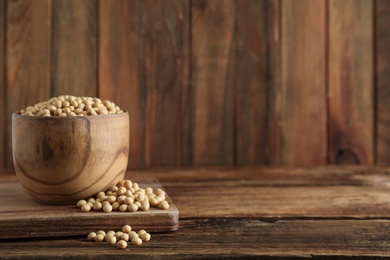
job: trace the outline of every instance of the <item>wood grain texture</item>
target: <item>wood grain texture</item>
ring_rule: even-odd
[[[129,170],[126,174],[125,179],[140,179],[144,178],[151,179],[158,179],[166,189],[174,189],[175,186],[185,185],[187,183],[193,183],[193,185],[200,185],[205,184],[210,181],[220,182],[224,182],[226,186],[232,186],[232,182],[239,181],[245,182],[244,186],[253,182],[257,185],[264,186],[284,187],[323,186],[379,186],[386,187],[390,181],[390,168],[387,166],[358,166],[352,165],[348,166],[326,165],[328,166],[304,167],[265,167],[261,166],[253,167],[213,167],[201,168],[197,167],[183,168],[157,168],[133,170]],[[0,183],[17,182],[17,177],[9,170],[2,170],[0,173]]]
[[[7,133],[6,140],[6,167],[12,167],[11,128],[11,115],[15,111],[48,99],[50,96],[50,40],[51,16],[51,1],[46,0],[38,1],[20,0],[22,1],[11,1],[7,2],[7,17],[6,32],[7,36],[6,53],[6,91],[5,95],[7,107],[6,108],[6,129]]]
[[[193,1],[191,8],[192,17],[191,18],[191,61],[190,65],[191,95],[192,99],[191,103],[192,117],[191,123],[192,137],[192,151],[193,165],[198,166],[205,165],[233,165],[234,161],[234,123],[233,119],[234,111],[234,103],[233,99],[234,91],[234,62],[233,47],[235,16],[234,2],[230,0],[218,1],[220,0],[213,0],[209,1]]]
[[[340,164],[372,164],[374,160],[374,110],[373,63],[373,1],[331,0],[329,4],[329,152],[329,162]]]
[[[278,77],[280,72],[279,70],[280,46],[279,37],[280,29],[279,24],[280,8],[279,1],[274,0],[264,1],[251,0],[251,1],[242,0],[236,2],[237,20],[236,19],[237,34],[235,35],[236,47],[236,107],[235,111],[236,137],[236,165],[262,165],[278,162],[277,148],[279,128],[275,112],[280,104],[277,100],[277,94],[280,90],[279,81]]]
[[[375,101],[376,115],[375,119],[376,133],[376,156],[377,154],[376,162],[380,164],[386,164],[390,163],[390,72],[390,48],[389,50],[390,42],[390,30],[387,28],[390,23],[390,2],[385,0],[377,0],[375,6],[375,40],[374,38],[375,46],[375,72],[376,90]]]
[[[132,170],[127,173],[127,178],[142,178],[158,178],[166,189],[174,189],[175,185],[183,185],[186,183],[192,183],[195,185],[200,185],[205,184],[209,181],[223,182],[228,186],[232,186],[232,182],[239,180],[245,182],[244,186],[248,186],[252,181],[261,186],[290,187],[318,186],[319,188],[323,186],[387,186],[390,181],[390,168],[386,166],[345,166],[341,167],[334,165],[331,166],[294,168],[290,167],[237,167],[230,168],[222,167],[218,168],[214,167],[206,168],[155,169],[147,170]],[[8,176],[7,180],[12,181]],[[5,177],[0,177],[0,180]]]
[[[53,0],[53,11],[51,53],[51,96],[57,96],[67,94],[71,95],[97,97],[97,45],[98,23],[98,0],[92,0],[72,1],[62,0]]]
[[[217,218],[221,216],[228,216],[234,218],[256,217],[262,219],[294,219],[298,218],[313,219],[346,219],[387,218],[390,211],[388,190],[390,183],[390,172],[388,168],[348,168],[342,169],[329,167],[319,168],[292,169],[286,168],[255,168],[171,170],[130,172],[132,178],[152,176],[158,178],[179,209],[181,218]]]
[[[389,187],[384,187],[380,189],[371,187],[305,187],[265,187],[253,182],[244,182],[242,186],[234,182],[224,184],[217,183],[208,183],[210,191],[205,193],[204,188],[195,185],[190,187],[178,187],[169,190],[171,195],[180,211],[183,218],[211,218],[228,215],[232,217],[243,218],[247,216],[255,216],[267,219],[281,218],[330,218],[334,217],[345,218],[365,218],[372,217],[379,218],[386,217],[390,208],[388,204],[389,197],[387,193]],[[188,203],[189,198],[197,198],[189,203]],[[236,186],[227,186],[232,184]],[[254,185],[258,185],[255,189]]]
[[[21,255],[25,259],[45,259],[63,257],[104,259],[108,256],[117,259],[143,259],[147,258],[170,259],[192,259],[196,258],[207,259],[223,258],[256,259],[345,259],[353,258],[362,259],[387,259],[390,255],[390,251],[387,243],[389,220],[315,220],[302,220],[266,222],[254,219],[191,219],[181,221],[179,230],[175,232],[152,234],[152,239],[138,247],[130,244],[126,250],[119,250],[115,246],[88,241],[85,237],[78,237],[70,239],[59,238],[26,240],[8,240],[0,241],[1,250],[0,255],[10,259],[20,259]]]
[[[87,241],[86,236],[48,239],[41,238],[12,240],[8,239],[0,240],[0,256],[11,259],[30,258],[95,258],[102,259],[108,256],[118,259],[132,258],[140,259],[145,257],[163,259],[226,258],[276,259],[280,258],[313,259],[343,259],[347,258],[370,259],[390,258],[388,229],[390,224],[388,203],[389,197],[390,167],[328,166],[327,167],[281,168],[248,167],[242,168],[157,169],[142,171],[129,171],[125,177],[157,178],[180,210],[180,226],[177,231],[152,233],[152,239],[138,247],[130,245],[126,250],[120,250],[107,244]],[[100,229],[96,221],[82,228]],[[0,180],[12,181],[9,174],[0,176]],[[198,202],[207,202],[196,209],[191,205]],[[322,211],[321,215],[309,215],[312,210]],[[284,196],[291,202],[285,204],[279,199]],[[291,216],[287,210],[295,211],[295,215]],[[79,219],[75,225],[82,223],[85,219]],[[272,195],[266,192],[274,189]],[[333,194],[336,189],[342,193]],[[295,207],[297,203],[301,203],[301,207]],[[240,201],[231,198],[240,197]],[[305,193],[312,188],[313,192]],[[11,200],[16,196],[9,195]],[[62,226],[56,226],[57,231]],[[339,215],[343,211],[347,214]],[[215,207],[210,207],[213,202]],[[314,188],[318,194],[314,194]],[[274,210],[274,214],[269,213]]]
[[[7,117],[6,106],[5,92],[6,88],[5,81],[5,76],[4,72],[5,70],[5,66],[4,62],[6,38],[5,31],[6,5],[5,0],[1,0],[0,3],[0,103],[1,101],[0,108],[0,170],[5,168],[6,149],[7,150],[5,139],[7,133],[6,128],[6,115]]]
[[[123,178],[127,168],[129,149],[129,117],[128,112],[114,115],[85,116],[81,117],[76,116],[62,117],[53,116],[47,117],[26,116],[13,114],[12,121],[12,127],[13,155],[16,174],[25,190],[36,200],[43,203],[56,204],[74,204],[79,200],[91,196],[116,184]]]
[[[301,166],[340,163],[386,164],[390,162],[389,95],[389,4],[387,0],[216,0],[150,1],[128,0],[83,0],[77,1],[55,0],[3,0],[0,13],[0,168],[12,168],[11,145],[11,115],[13,111],[47,99],[51,96],[70,92],[76,95],[99,96],[113,101],[131,114],[131,142],[129,168],[192,166],[297,165]]]
[[[142,1],[124,0],[117,1],[101,0],[99,4],[99,96],[103,99],[111,100],[130,113],[130,141],[129,168],[140,168],[145,167],[145,117],[146,93],[144,83],[143,72],[144,50],[142,34],[143,32],[142,22],[143,18],[144,6]]]
[[[300,1],[282,0],[281,31],[282,47],[281,58],[281,107],[280,111],[281,137],[280,163],[284,165],[320,165],[326,163],[327,149],[326,133],[327,129],[326,94],[326,0],[315,1],[307,0]]]
[[[0,195],[7,199],[0,203],[0,239],[18,238],[37,237],[47,237],[70,236],[78,235],[83,236],[93,231],[104,230],[120,230],[125,224],[129,224],[135,229],[145,229],[151,232],[160,232],[173,231],[178,229],[178,222],[179,214],[178,210],[169,197],[166,198],[171,207],[167,210],[163,210],[152,206],[148,211],[124,212],[115,212],[107,213],[100,211],[83,212],[74,204],[65,206],[52,206],[40,204],[33,201],[23,190],[22,186],[18,183],[4,183],[0,185]],[[151,179],[145,180],[138,181],[141,187],[145,187],[149,186],[155,189],[163,187],[156,181]]]
[[[145,2],[144,46],[145,50],[145,88],[147,93],[146,98],[145,126],[146,134],[145,162],[147,167],[188,165],[190,161],[188,149],[191,149],[189,132],[190,106],[188,106],[189,50],[189,1],[173,1],[160,2],[150,1]]]

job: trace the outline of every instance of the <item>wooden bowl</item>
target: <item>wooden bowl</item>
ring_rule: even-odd
[[[37,201],[50,204],[66,204],[75,203],[78,199],[88,198],[122,180],[126,171],[129,151],[129,116],[127,112],[122,114],[76,117],[75,116],[63,117],[24,116],[14,113],[12,117],[12,139],[13,157],[16,174],[21,184],[28,193]]]

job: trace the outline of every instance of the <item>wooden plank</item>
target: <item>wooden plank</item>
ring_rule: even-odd
[[[276,150],[279,136],[277,133],[279,130],[277,119],[275,112],[280,102],[276,101],[279,88],[279,54],[280,50],[279,35],[279,15],[280,10],[279,1],[274,0],[260,1],[252,0],[248,1],[244,0],[236,1],[237,19],[237,34],[235,37],[237,42],[236,51],[237,58],[236,63],[236,117],[236,161],[237,165],[253,165],[279,163],[278,156],[279,152]]]
[[[53,0],[53,9],[51,59],[51,96],[57,96],[66,94],[78,96],[88,96],[97,97],[97,37],[98,15],[98,4],[97,0],[68,1],[66,0]]]
[[[157,178],[164,186],[168,190],[173,191],[174,187],[186,184],[193,183],[193,185],[202,185],[206,186],[209,181],[221,182],[226,186],[233,186],[236,181],[241,182],[243,186],[250,186],[252,183],[254,186],[291,187],[303,187],[316,186],[320,189],[326,186],[360,186],[371,187],[375,186],[386,187],[390,181],[390,168],[386,166],[378,167],[380,166],[343,166],[342,168],[335,166],[325,166],[321,167],[306,167],[302,168],[280,167],[245,167],[223,168],[200,168],[160,169],[142,170],[138,171],[134,170],[128,172],[126,178]],[[9,176],[4,178],[10,182]],[[0,177],[1,182],[4,177]]]
[[[319,189],[324,186],[365,186],[370,187],[375,186],[386,187],[390,181],[390,169],[386,166],[369,166],[365,167],[357,166],[343,166],[342,168],[335,166],[325,166],[323,167],[288,168],[282,167],[245,167],[223,168],[176,168],[172,169],[166,168],[145,170],[145,169],[128,171],[125,178],[129,179],[156,178],[168,189],[172,189],[177,185],[194,182],[194,185],[205,185],[210,181],[224,181],[226,186],[232,186],[235,181],[239,180],[245,186],[252,184],[263,186],[288,187],[299,187],[318,186]],[[17,178],[12,170],[8,170],[0,171],[0,183],[17,182]]]
[[[268,257],[273,259],[277,256],[295,258],[301,257],[312,258],[328,256],[331,260],[333,256],[390,256],[389,244],[385,242],[389,236],[386,231],[390,223],[389,220],[368,220],[364,221],[348,220],[319,220],[315,221],[305,220],[300,220],[265,222],[258,219],[191,219],[182,221],[180,230],[174,233],[160,234],[153,237],[155,246],[150,246],[151,250],[138,253],[144,255],[166,255],[171,249],[175,258],[227,258],[232,257],[243,258]]]
[[[102,229],[107,230],[118,230],[124,225],[129,224],[136,229],[145,229],[151,232],[156,232],[173,231],[178,229],[178,224],[179,214],[178,210],[169,197],[166,198],[170,205],[169,210],[163,210],[152,206],[148,211],[124,212],[113,212],[107,213],[100,211],[83,212],[75,205],[66,205],[58,206],[40,204],[34,201],[23,189],[19,183],[2,183],[0,186],[0,195],[6,199],[0,202],[0,239],[11,238],[47,237],[83,235]],[[156,180],[143,180],[137,182],[142,187],[151,187],[154,189],[163,188]]]
[[[278,178],[258,173],[258,178],[247,179],[247,174],[238,171],[235,180],[231,180],[229,175],[224,175],[225,179],[211,180],[198,179],[196,182],[188,180],[183,173],[183,183],[161,181],[175,202],[176,206],[180,209],[181,217],[186,218],[196,217],[203,218],[214,218],[220,215],[241,218],[251,216],[256,216],[267,219],[311,218],[309,219],[326,218],[387,218],[390,208],[388,204],[388,187],[380,183],[390,181],[390,176],[375,175],[371,176],[358,175],[342,177],[337,174],[330,174],[328,178],[322,175],[310,180],[310,173],[308,172],[305,177],[299,176],[298,180],[294,180],[293,174],[284,175]],[[339,182],[331,181],[335,178],[340,178]],[[238,182],[239,176],[246,179]],[[197,198],[189,203],[189,198]],[[208,174],[215,174],[213,171]]]
[[[374,113],[373,57],[373,1],[356,0],[330,0],[329,5],[329,162],[340,164],[370,164],[374,163]]]
[[[7,1],[6,33],[7,40],[6,47],[6,67],[5,71],[6,81],[6,91],[5,95],[6,103],[6,141],[6,147],[5,153],[6,157],[5,167],[12,167],[11,122],[11,117],[13,112],[42,101],[47,100],[50,96],[50,44],[51,20],[51,1],[47,0],[39,1]]]
[[[326,164],[327,142],[326,134],[327,130],[326,93],[326,0],[315,1],[307,0],[298,1],[282,0],[281,35],[282,47],[281,58],[281,107],[279,116],[281,127],[281,143],[280,160],[282,165],[298,165],[305,166]]]
[[[125,179],[157,178],[163,185],[167,189],[174,189],[174,187],[191,183],[196,186],[208,186],[206,182],[222,182],[226,186],[233,186],[233,182],[240,181],[244,187],[251,184],[259,186],[284,187],[303,187],[316,186],[320,189],[325,186],[363,186],[370,187],[377,186],[386,187],[390,181],[390,168],[386,166],[345,166],[341,167],[335,166],[323,166],[321,167],[305,167],[301,168],[281,167],[249,167],[217,168],[213,167],[207,168],[154,168],[147,170],[143,169],[139,170],[131,170],[126,173]],[[0,171],[0,183],[17,182],[17,178],[13,171],[9,170]]]
[[[191,61],[190,66],[191,94],[192,100],[190,104],[192,112],[191,128],[192,142],[192,151],[193,165],[197,166],[204,165],[232,165],[234,162],[234,120],[233,100],[234,90],[234,75],[233,71],[234,65],[233,50],[234,46],[235,8],[234,2],[230,0],[211,0],[209,1],[193,1],[191,8],[191,41]]]
[[[1,0],[0,3],[0,103],[1,101],[0,108],[0,170],[5,168],[6,149],[7,149],[5,142],[6,132],[6,110],[5,89],[6,89],[5,84],[5,79],[4,74],[5,66],[4,62],[6,38],[5,32],[5,28],[6,8],[5,0]]]
[[[380,259],[390,257],[388,228],[390,224],[390,220],[303,220],[275,221],[269,222],[256,219],[220,219],[186,219],[180,221],[180,228],[177,232],[152,233],[151,241],[143,243],[140,247],[129,244],[127,249],[119,250],[116,246],[88,241],[85,237],[18,240],[6,240],[0,241],[1,250],[0,255],[8,259],[30,258],[41,259],[64,257],[81,258],[96,258],[101,259],[109,256],[116,259],[123,259],[127,258],[138,259],[152,258],[165,259],[192,259],[196,258],[207,259],[226,258],[249,259],[273,259],[277,258],[312,259],[347,259],[351,258],[366,259]]]
[[[134,178],[143,177],[151,177],[158,178],[179,209],[182,218],[216,218],[220,216],[226,216],[242,218],[256,216],[263,219],[320,218],[388,218],[390,210],[388,191],[390,180],[390,172],[388,168],[365,168],[359,167],[353,168],[317,167],[315,168],[296,169],[286,168],[251,168],[170,170],[129,172],[127,176]]]
[[[377,0],[375,6],[375,31],[374,35],[375,49],[375,72],[376,90],[375,101],[377,114],[375,119],[376,131],[376,153],[377,155],[376,162],[382,164],[388,164],[390,161],[390,88],[390,49],[388,48],[390,45],[390,30],[388,30],[388,26],[390,23],[390,2],[385,0]]]
[[[129,168],[139,168],[145,166],[145,105],[145,91],[143,75],[143,49],[142,22],[144,9],[143,2],[139,1],[118,0],[118,1],[101,0],[99,6],[99,79],[98,83],[99,87],[99,96],[104,99],[108,99],[114,102],[124,109],[129,111],[131,128],[130,133],[130,137]]]
[[[147,167],[169,166],[171,167],[189,164],[190,159],[181,157],[188,154],[189,144],[188,124],[190,109],[188,105],[189,48],[189,1],[180,1],[170,0],[168,1],[145,1],[144,45],[145,51],[145,86],[147,94],[146,99],[146,135],[145,162]]]
[[[265,187],[256,182],[245,182],[242,186],[235,182],[208,182],[203,184],[208,188],[206,193],[204,185],[190,185],[185,187],[181,186],[172,187],[166,186],[169,192],[180,212],[182,218],[215,218],[219,216],[227,216],[241,218],[251,216],[255,216],[266,219],[282,218],[280,219],[301,218],[319,219],[326,218],[384,218],[388,217],[390,208],[389,204],[388,187],[376,188],[378,187],[348,187],[344,186],[336,187],[313,186],[305,187]],[[191,203],[187,202],[191,199]]]

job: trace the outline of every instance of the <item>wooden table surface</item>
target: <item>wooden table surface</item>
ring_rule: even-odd
[[[331,166],[318,168],[270,168],[190,169],[131,171],[125,177],[130,179],[157,178],[180,210],[179,231],[153,234],[150,241],[138,247],[132,245],[123,251],[113,246],[87,241],[86,237],[40,238],[26,239],[0,240],[0,258],[78,258],[120,259],[129,257],[136,258],[180,259],[191,258],[254,258],[265,257],[318,258],[349,257],[358,256],[362,258],[390,257],[390,168],[380,167],[339,167]],[[2,172],[0,182],[17,182],[16,177],[12,173]]]

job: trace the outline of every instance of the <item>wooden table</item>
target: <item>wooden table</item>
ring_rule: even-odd
[[[138,247],[132,246],[124,250],[111,246],[87,241],[85,237],[46,238],[0,240],[0,258],[51,258],[56,257],[71,258],[90,257],[117,259],[130,257],[135,258],[179,259],[188,258],[252,258],[265,257],[322,258],[359,256],[363,258],[371,258],[377,256],[390,257],[390,168],[380,167],[330,167],[316,168],[256,168],[152,170],[128,172],[127,178],[158,178],[180,211],[180,226],[178,231],[152,234],[152,240]],[[9,173],[1,173],[0,182],[16,181],[15,176]]]

